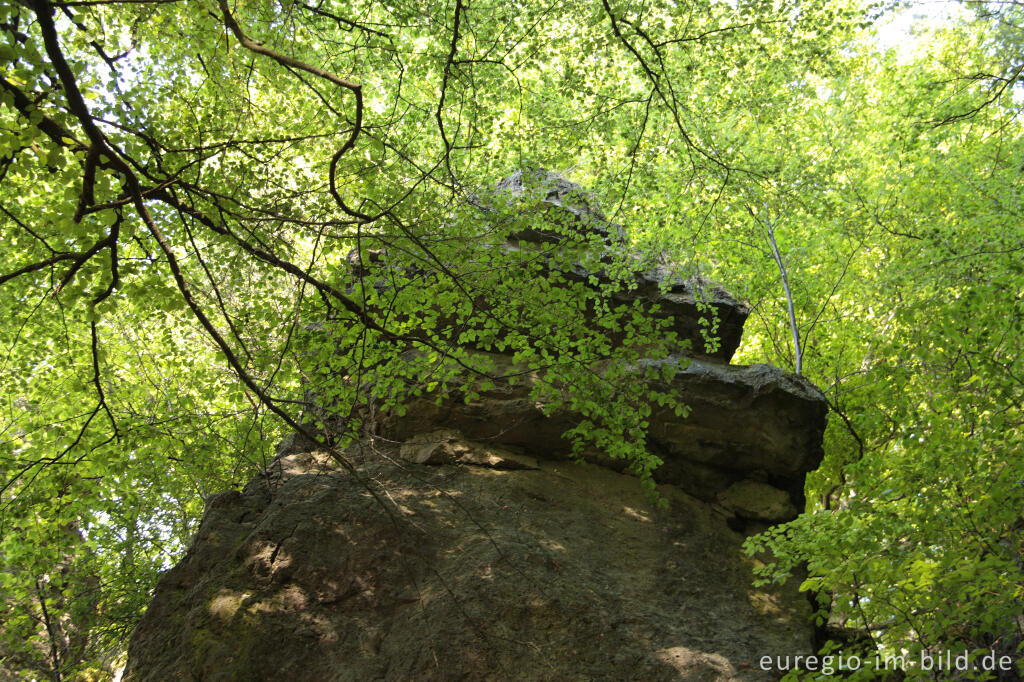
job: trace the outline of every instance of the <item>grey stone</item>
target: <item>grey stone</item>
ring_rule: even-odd
[[[740,550],[744,534],[794,517],[803,506],[804,475],[820,463],[826,415],[825,397],[810,382],[767,365],[730,366],[749,309],[724,290],[700,278],[682,278],[666,267],[636,268],[631,282],[612,295],[613,303],[638,304],[691,343],[685,356],[643,359],[631,371],[668,364],[668,383],[691,409],[686,417],[652,405],[646,448],[664,461],[653,474],[667,509],[658,507],[620,462],[598,451],[584,452],[584,464],[567,461],[572,446],[562,435],[579,423],[582,415],[538,405],[531,393],[533,375],[485,389],[474,374],[453,378],[446,392],[427,394],[405,405],[405,412],[376,414],[364,438],[343,453],[356,469],[354,475],[304,438],[283,442],[272,466],[243,489],[212,496],[197,535],[184,558],[160,580],[153,601],[132,637],[124,680],[498,680],[531,679],[766,680],[779,676],[759,669],[760,656],[812,654],[814,647],[809,603],[793,581],[782,587],[752,588],[753,560]],[[625,251],[623,231],[602,217],[591,197],[576,185],[544,170],[506,177],[493,194],[564,213],[571,229],[596,242],[599,258],[556,266],[565,278],[609,284],[604,268],[619,258],[639,260]],[[502,248],[556,248],[568,234],[525,228]],[[486,361],[497,376],[521,371],[511,356],[471,350],[466,362]],[[311,412],[327,423],[349,417],[352,407],[319,404],[311,388]],[[711,309],[718,316],[721,345],[716,349],[703,347],[701,319]],[[388,264],[385,253],[373,252],[349,262],[363,277]]]
[[[667,408],[654,407],[649,422],[649,449],[665,461],[653,474],[659,482],[670,483],[709,501],[738,481],[754,477],[788,492],[795,506],[803,507],[803,477],[820,463],[827,407],[823,395],[810,382],[768,365],[735,366],[712,360],[691,359],[689,365],[675,375],[672,384],[692,411],[683,419]],[[384,415],[376,425],[379,434],[401,443],[441,427],[457,430],[470,440],[519,449],[541,459],[566,459],[572,446],[562,435],[577,424],[581,416],[568,410],[546,410],[530,397],[531,379],[528,375],[514,386],[502,385],[478,392],[479,396],[468,402],[460,388],[441,395],[430,394],[409,403],[405,416]],[[510,357],[488,353],[497,374],[509,374],[517,370]],[[591,461],[622,470],[626,465],[592,452],[586,455]]]
[[[790,520],[797,515],[797,511],[787,493],[762,482],[744,480],[733,484],[726,490],[718,494],[719,502],[727,509],[739,516],[748,519],[773,522]]]
[[[208,510],[194,544],[182,561],[160,579],[153,602],[132,636],[124,681],[301,679],[310,681],[616,679],[668,680],[772,680],[778,676],[758,669],[759,656],[772,653],[807,654],[813,650],[809,603],[794,587],[751,588],[752,561],[742,555],[741,539],[713,509],[668,485],[661,488],[669,510],[657,510],[633,478],[600,467],[548,461],[535,470],[501,470],[488,467],[402,464],[392,447],[373,445],[386,457],[362,459],[360,474],[385,503],[379,503],[359,480],[337,470],[306,473],[287,465],[273,494],[260,485],[220,497]]]

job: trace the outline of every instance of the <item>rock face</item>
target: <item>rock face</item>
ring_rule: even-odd
[[[745,533],[794,517],[803,505],[803,477],[820,462],[826,403],[818,390],[806,381],[765,365],[729,366],[747,309],[724,291],[699,282],[665,281],[665,273],[647,272],[622,297],[644,297],[678,329],[700,330],[697,297],[721,309],[731,336],[716,351],[700,352],[670,380],[692,410],[684,419],[664,410],[652,413],[647,447],[665,462],[654,474],[667,508],[658,508],[622,466],[597,452],[586,453],[586,463],[570,463],[564,433],[579,422],[569,410],[547,413],[531,399],[529,381],[481,391],[468,404],[460,391],[407,405],[405,416],[384,415],[371,435],[348,450],[358,475],[336,468],[331,458],[296,441],[282,445],[270,475],[210,500],[200,529],[184,560],[162,577],[150,608],[132,637],[125,680],[749,680],[777,678],[779,672],[760,670],[760,658],[814,653],[809,604],[794,588],[752,589],[752,561],[739,550]],[[536,172],[503,180],[498,190],[514,194],[540,183],[539,198],[611,246],[621,241],[621,229],[606,222],[580,188],[550,174]],[[513,234],[515,243],[556,239],[557,234]],[[511,368],[512,358],[496,355],[497,372]]]
[[[689,366],[677,373],[673,382],[692,411],[684,420],[667,409],[653,411],[650,420],[648,449],[665,461],[654,473],[655,480],[676,486],[696,497],[712,503],[737,482],[748,481],[779,489],[789,503],[788,512],[765,520],[763,513],[747,514],[741,505],[733,510],[742,519],[782,521],[796,517],[796,507],[802,507],[804,476],[821,462],[826,405],[818,389],[805,380],[767,365],[735,366],[711,360],[692,359]],[[548,459],[567,459],[572,444],[561,435],[578,424],[579,416],[569,411],[547,412],[531,398],[529,379],[479,392],[479,397],[467,402],[460,391],[451,392],[439,404],[433,395],[411,402],[404,417],[382,417],[377,432],[388,440],[404,442],[443,427],[457,430],[467,438]],[[585,456],[590,461],[621,471],[625,465],[592,452]],[[511,373],[513,366],[507,357],[493,356],[497,374]]]
[[[272,492],[263,480],[214,498],[188,556],[160,580],[156,598],[132,639],[126,680],[691,680],[772,679],[757,666],[761,655],[811,652],[808,602],[793,592],[756,591],[750,587],[750,567],[740,554],[741,536],[728,529],[724,514],[668,485],[661,488],[671,506],[656,512],[633,478],[596,466],[512,457],[516,468],[501,468],[502,453],[490,453],[496,463],[412,464],[379,457],[365,455],[362,471],[393,504],[390,515],[354,477],[330,469],[328,458],[314,453],[285,456]],[[475,450],[486,458],[486,447],[448,434],[437,440],[454,455]]]
[[[668,267],[635,268],[633,288],[613,295],[613,303],[640,302],[651,317],[669,320],[680,340],[689,341],[688,354],[730,361],[739,344],[743,326],[750,311],[747,305],[737,300],[725,290],[702,278],[679,279]],[[557,232],[533,226],[521,226],[508,233],[506,249],[518,249],[521,242],[530,245],[557,243],[565,239],[564,231],[594,237],[605,246],[601,260],[630,259],[636,257],[624,249],[625,233],[622,227],[606,220],[591,197],[581,187],[548,170],[517,171],[498,183],[494,195],[505,200],[529,197],[556,214],[564,232]],[[571,280],[586,281],[593,275],[602,285],[609,281],[604,272],[592,272],[580,265],[570,270],[560,269],[560,274]],[[700,323],[703,316],[707,322],[714,320],[718,348],[707,348],[702,330],[708,325]],[[479,202],[486,215],[488,202]],[[700,311],[703,304],[708,311]]]

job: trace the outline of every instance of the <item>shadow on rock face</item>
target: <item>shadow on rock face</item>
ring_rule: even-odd
[[[740,555],[741,537],[728,529],[722,514],[670,486],[661,487],[670,509],[656,510],[634,479],[596,466],[543,461],[535,468],[503,469],[477,464],[416,465],[369,458],[361,468],[387,506],[383,506],[351,476],[331,470],[317,454],[286,457],[272,495],[263,481],[213,500],[191,551],[159,584],[155,601],[133,637],[126,680],[202,679],[207,680],[474,680],[595,679],[690,680],[771,679],[756,666],[761,655],[810,652],[811,636],[806,600],[794,592],[752,592],[749,562]]]

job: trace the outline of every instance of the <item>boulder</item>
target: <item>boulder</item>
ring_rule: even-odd
[[[788,495],[793,511],[788,520],[804,505],[803,486],[805,475],[820,463],[827,405],[821,392],[806,380],[767,365],[735,366],[712,360],[690,359],[688,366],[677,372],[672,383],[691,411],[684,419],[667,408],[655,408],[650,418],[648,449],[664,461],[653,473],[657,482],[669,483],[709,502],[738,481],[749,480],[777,487]],[[538,459],[568,459],[573,444],[562,435],[579,423],[581,416],[566,409],[552,409],[531,399],[531,376],[525,375],[517,384],[474,390],[476,397],[467,400],[465,391],[457,388],[444,394],[428,394],[409,403],[403,416],[383,414],[374,426],[378,434],[395,442],[405,442],[441,427],[456,429],[470,439],[527,453]],[[513,374],[516,367],[508,356],[489,354],[496,375]],[[604,457],[600,452],[587,452],[585,459],[622,471],[627,464]]]
[[[506,200],[519,200],[527,205],[497,214],[504,220],[512,215],[518,227],[508,234],[506,250],[521,248],[520,242],[527,242],[527,248],[538,248],[537,244],[559,244],[570,234],[596,238],[603,247],[598,249],[597,260],[604,263],[622,262],[634,263],[632,281],[618,287],[611,299],[616,303],[639,302],[651,317],[668,320],[670,329],[690,345],[685,349],[688,354],[718,358],[728,362],[739,346],[743,325],[750,311],[749,307],[709,280],[699,277],[684,277],[666,264],[644,267],[641,257],[626,248],[626,234],[622,226],[609,222],[597,207],[596,199],[581,187],[550,171],[536,169],[527,171],[517,171],[497,184],[492,196]],[[551,266],[569,281],[592,282],[595,286],[606,287],[613,281],[604,269],[593,270],[577,262]],[[537,206],[542,207],[549,219],[563,227],[561,231],[540,228],[521,218],[538,212]]]
[[[723,514],[672,486],[661,486],[669,509],[657,509],[632,478],[601,467],[541,460],[535,468],[508,469],[489,463],[408,464],[394,448],[367,442],[364,453],[349,452],[358,463],[362,481],[333,467],[330,459],[319,453],[293,454],[278,460],[275,476],[211,499],[195,540],[184,559],[161,579],[153,602],[131,640],[124,681],[297,679],[307,681],[425,680],[768,680],[778,675],[759,669],[760,656],[812,652],[809,602],[794,589],[751,588],[752,561],[740,553],[741,536],[730,529]],[[452,430],[433,439],[466,450],[479,447]]]
[[[306,438],[293,437],[280,445],[271,468],[243,489],[211,497],[201,526],[184,559],[161,578],[149,609],[132,636],[124,680],[558,680],[777,680],[780,671],[760,669],[762,659],[815,653],[810,604],[791,580],[785,587],[753,588],[754,561],[740,550],[745,534],[794,517],[804,507],[804,476],[821,462],[827,401],[810,382],[767,365],[730,366],[749,309],[722,289],[699,278],[681,279],[665,266],[643,268],[625,248],[623,232],[603,217],[587,192],[552,173],[532,171],[509,177],[475,207],[487,215],[501,195],[520,203],[509,210],[560,211],[569,230],[539,228],[517,218],[502,249],[555,249],[574,230],[602,248],[598,258],[558,266],[562,279],[610,284],[604,268],[625,259],[630,285],[606,288],[614,304],[638,303],[690,342],[676,356],[644,358],[626,368],[636,376],[661,376],[688,406],[688,414],[652,406],[645,448],[664,462],[653,474],[658,494],[652,498],[626,469],[626,463],[594,449],[570,462],[571,444],[563,435],[583,419],[569,408],[538,404],[531,374],[515,364],[514,356],[468,348],[464,362],[480,361],[494,376],[519,375],[518,383],[486,386],[474,375],[462,375],[390,412],[365,411],[363,436],[343,454],[353,466],[344,467]],[[322,404],[308,387],[313,409],[328,432],[356,408]],[[360,277],[391,266],[384,251],[355,254],[349,264]],[[716,326],[721,343],[705,345],[705,331]]]
[[[565,219],[563,223],[577,233],[598,235],[607,245],[626,243],[626,235],[622,226],[609,222],[597,207],[596,201],[586,190],[556,173],[542,169],[516,171],[496,184],[494,195],[504,200],[534,200],[557,209],[557,213]],[[565,238],[563,233],[526,226],[509,233],[509,241],[546,242],[556,243]]]
[[[675,332],[683,345],[676,350],[692,355],[729,361],[740,344],[743,326],[749,314],[750,307],[707,278],[683,275],[679,270],[663,263],[652,265],[629,249],[623,227],[608,221],[597,207],[596,199],[579,186],[548,170],[518,171],[497,183],[494,189],[470,202],[481,222],[493,224],[488,231],[505,240],[496,246],[505,254],[527,250],[543,264],[543,275],[557,274],[560,279],[610,291],[612,305],[637,304],[652,318],[667,321],[667,329]],[[420,264],[389,263],[386,250],[365,248],[361,251],[353,249],[346,258],[350,271],[361,278],[391,267],[405,276],[431,276]],[[572,237],[578,238],[580,249],[589,254],[586,263],[565,256],[560,246]],[[378,294],[391,288],[389,277],[370,278]],[[481,295],[473,304],[486,309],[487,301]],[[613,344],[621,341],[620,335],[610,333]],[[608,270],[613,263],[618,274],[613,278]],[[444,317],[437,324],[444,326]]]

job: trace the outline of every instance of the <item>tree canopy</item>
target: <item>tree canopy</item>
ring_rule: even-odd
[[[1022,654],[1024,588],[1024,358],[1024,141],[1020,115],[1024,9],[1012,2],[968,2],[946,22],[924,22],[896,48],[883,48],[877,33],[901,7],[842,0],[557,0],[553,2],[174,0],[22,0],[0,6],[0,398],[0,667],[31,678],[109,677],[159,574],[178,558],[202,513],[204,497],[264,472],[282,435],[298,429],[346,463],[342,448],[371,425],[373,416],[471,373],[485,385],[514,381],[465,346],[513,352],[549,405],[568,400],[586,419],[573,436],[627,461],[648,486],[657,460],[643,449],[648,382],[625,380],[614,368],[642,356],[670,355],[666,330],[636,309],[600,307],[602,290],[628,286],[627,273],[608,265],[608,281],[549,286],[547,263],[498,246],[516,219],[564,234],[549,256],[586,264],[592,240],[559,224],[527,193],[508,206],[485,191],[516,168],[553,168],[587,188],[645,261],[718,280],[753,306],[740,356],[801,372],[824,390],[832,409],[824,463],[808,482],[808,509],[797,520],[749,540],[750,551],[773,550],[765,580],[805,571],[823,620],[868,632],[874,648],[890,654],[948,649]],[[310,393],[341,417],[322,429]],[[655,397],[685,413],[686,395]]]

